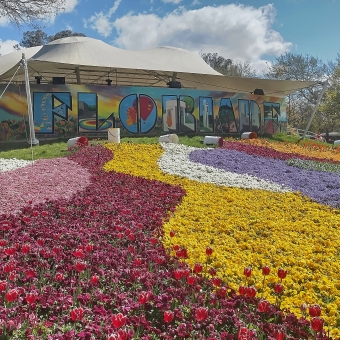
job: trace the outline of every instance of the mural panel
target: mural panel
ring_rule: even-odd
[[[228,98],[222,98],[220,101],[219,112],[218,110],[218,115],[215,120],[215,132],[220,133],[237,133],[238,131],[236,120],[234,112],[233,106],[230,99]]]
[[[239,134],[246,131],[273,133],[284,130],[286,123],[285,100],[280,98],[242,93],[188,89],[179,89],[144,87],[125,87],[81,85],[45,85],[31,84],[35,128],[37,137],[73,137],[79,135],[103,134],[106,139],[108,128],[117,127],[121,129],[121,136],[133,134],[146,134],[159,135],[164,133],[201,134]],[[11,140],[24,140],[29,135],[26,94],[23,85],[10,85],[4,95],[0,100],[0,141]],[[0,91],[4,91],[5,85],[0,85]]]
[[[199,100],[199,115],[200,113],[199,120],[199,132],[213,132],[214,128],[213,106],[213,101],[212,97],[200,97]]]

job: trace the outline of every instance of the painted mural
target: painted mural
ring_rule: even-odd
[[[272,134],[286,129],[286,109],[284,99],[273,97],[242,93],[224,92],[188,89],[180,89],[145,87],[125,87],[103,86],[73,85],[36,85],[31,85],[35,130],[38,138],[61,137],[69,137],[79,135],[101,134],[106,137],[108,129],[116,127],[120,128],[122,136],[147,134],[156,135],[167,133],[190,134],[240,134],[251,131],[261,134],[265,133]],[[29,131],[28,126],[27,105],[25,89],[25,85],[10,85],[4,95],[0,100],[0,141],[27,139]],[[5,86],[0,85],[0,94]]]

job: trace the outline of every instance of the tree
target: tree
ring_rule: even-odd
[[[20,46],[27,48],[31,47],[44,45],[52,41],[63,38],[73,36],[80,36],[85,37],[85,34],[81,33],[74,32],[70,30],[64,30],[56,33],[55,35],[49,36],[46,33],[39,29],[31,31],[28,31],[23,33],[23,37],[21,41],[20,40],[20,45],[15,45],[14,48],[16,49],[20,49]]]
[[[322,123],[325,131],[340,131],[340,61],[337,66],[329,80],[329,86],[325,94],[323,104],[319,107],[322,114]]]
[[[321,59],[308,55],[296,54],[289,52],[278,57],[271,65],[268,73],[264,75],[265,78],[283,80],[310,81],[320,82],[331,75],[334,67],[331,63],[326,64]],[[304,129],[320,94],[321,89],[321,85],[318,84],[314,86],[294,92],[287,97],[287,113],[288,123],[294,126],[294,127]],[[316,132],[323,128],[321,113],[319,110],[313,123],[311,129]]]
[[[66,0],[4,0],[0,0],[0,17],[4,17],[8,19],[12,24],[16,26],[20,26],[24,24],[33,25],[34,21],[44,19],[51,17],[64,10],[64,7]]]
[[[224,57],[220,56],[216,53],[203,53],[201,56],[206,63],[218,72],[225,75],[229,76],[250,77],[258,77],[256,71],[252,70],[248,62],[243,63],[239,61],[235,62],[230,59],[225,59]]]
[[[68,37],[77,36],[86,37],[86,35],[82,33],[74,32],[71,30],[64,30],[57,33],[53,36],[49,36],[48,38],[48,42],[49,42],[60,39]]]

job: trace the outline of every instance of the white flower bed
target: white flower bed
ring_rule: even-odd
[[[270,181],[261,179],[254,176],[237,174],[212,167],[196,163],[189,160],[189,154],[198,148],[185,146],[185,145],[169,143],[161,143],[161,144],[165,151],[161,158],[158,161],[159,166],[162,171],[169,174],[176,175],[201,182],[231,187],[266,190],[276,192],[291,192],[292,190],[283,185],[280,185]]]
[[[2,172],[14,170],[18,168],[21,168],[30,165],[32,165],[32,161],[23,160],[12,158],[14,159],[6,159],[0,158],[0,172]]]

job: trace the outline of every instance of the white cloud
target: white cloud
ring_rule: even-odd
[[[113,5],[108,12],[109,13],[104,13],[103,11],[96,13],[87,20],[84,20],[84,25],[86,28],[89,23],[90,27],[98,32],[99,34],[105,36],[103,37],[108,37],[111,33],[113,28],[113,24],[110,20],[112,16],[117,10],[121,2],[121,0],[116,0]]]
[[[65,12],[67,13],[72,12],[78,3],[78,0],[66,0],[65,7]]]
[[[182,0],[162,0],[162,2],[167,3],[179,4]]]
[[[0,17],[0,26],[6,26],[9,22],[6,17]]]
[[[290,50],[292,43],[284,41],[280,33],[270,29],[275,19],[275,10],[272,4],[257,8],[236,4],[229,4],[215,7],[209,6],[194,10],[178,9],[161,18],[155,14],[142,14],[134,15],[130,13],[118,19],[114,23],[118,36],[115,41],[116,46],[128,49],[143,49],[167,45],[179,47],[198,53],[203,52],[216,52],[224,57],[243,62],[247,61],[259,69],[267,69],[266,61],[262,59],[264,55],[277,56]]]
[[[0,54],[2,55],[7,54],[14,51],[13,45],[19,44],[19,42],[15,40],[8,40],[4,41],[0,40]]]

